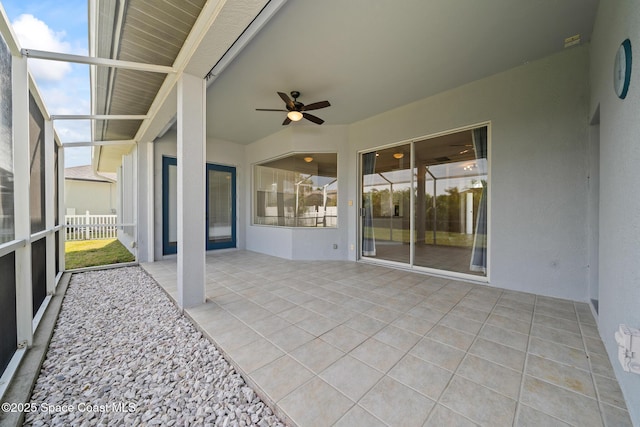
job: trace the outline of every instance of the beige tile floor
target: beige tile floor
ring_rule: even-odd
[[[627,409],[592,315],[587,304],[510,291],[362,263],[290,261],[242,250],[207,255],[207,304],[186,311],[200,329],[212,339],[244,377],[287,423],[300,426],[541,426],[631,426]],[[176,259],[142,265],[171,296],[176,297]]]

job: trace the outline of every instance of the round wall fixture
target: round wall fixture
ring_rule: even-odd
[[[631,43],[629,39],[625,39],[621,44],[617,52],[614,65],[614,89],[617,95],[620,99],[624,99],[628,92],[630,81],[632,66],[632,58]]]

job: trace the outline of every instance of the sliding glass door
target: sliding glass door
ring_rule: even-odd
[[[487,276],[487,232],[488,166],[487,151],[488,129],[486,125],[476,128],[420,140],[394,147],[362,154],[362,196],[361,257],[405,263],[411,266],[479,276]]]

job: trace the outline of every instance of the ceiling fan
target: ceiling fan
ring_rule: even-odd
[[[328,101],[322,101],[313,103],[306,105],[298,101],[297,99],[300,95],[300,91],[292,91],[290,93],[293,100],[286,94],[282,92],[277,92],[280,97],[285,103],[286,109],[256,109],[256,111],[268,111],[287,112],[287,116],[281,125],[287,125],[294,121],[298,121],[304,118],[319,125],[325,122],[320,118],[306,112],[306,111],[315,110],[328,107],[331,105]]]

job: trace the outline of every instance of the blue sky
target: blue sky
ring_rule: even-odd
[[[83,55],[88,55],[88,0],[0,0],[13,27],[22,48],[26,48]],[[88,65],[70,64],[54,61],[29,60],[29,65],[50,114],[90,114],[90,98],[89,69]],[[90,126],[88,121],[56,121],[55,127],[62,142],[90,141]],[[90,148],[69,148],[64,150],[66,167],[90,164]]]

